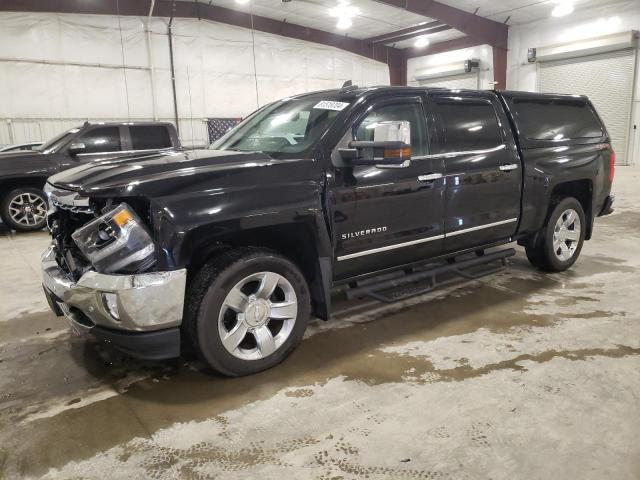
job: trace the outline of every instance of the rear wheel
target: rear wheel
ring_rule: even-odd
[[[0,214],[4,223],[10,228],[19,231],[31,231],[40,230],[46,226],[47,200],[45,194],[39,189],[31,187],[21,187],[9,191],[2,199],[0,203]]]
[[[555,272],[564,271],[573,265],[577,259],[582,248],[585,236],[586,223],[584,211],[579,201],[574,198],[570,197],[561,200],[556,204],[547,221],[542,228],[534,245],[526,248],[526,254],[531,264],[544,271]]]
[[[203,268],[195,277],[189,289],[185,327],[187,335],[196,351],[212,368],[228,376],[248,375],[271,367],[281,362],[299,344],[306,329],[310,313],[310,296],[305,278],[296,266],[286,258],[265,249],[243,248],[226,252]]]

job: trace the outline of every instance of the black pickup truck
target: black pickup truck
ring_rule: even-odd
[[[340,285],[356,286],[373,276],[411,270],[415,265],[441,261],[445,266],[456,258],[515,241],[524,246],[532,265],[547,271],[563,271],[576,261],[584,240],[591,238],[595,217],[610,212],[615,157],[605,127],[588,99],[580,96],[508,92],[447,90],[406,87],[376,87],[324,91],[283,99],[256,111],[207,150],[146,155],[81,166],[50,177],[46,189],[54,210],[48,219],[53,241],[42,260],[44,289],[53,311],[70,319],[74,328],[108,340],[129,354],[150,358],[176,357],[188,345],[218,371],[228,375],[246,375],[272,366],[283,360],[301,340],[311,314],[326,320],[330,313],[330,290]]]
[[[19,231],[30,231],[43,229],[46,223],[47,201],[42,189],[48,177],[57,172],[86,163],[92,163],[120,156],[159,150],[180,148],[180,143],[173,124],[160,122],[92,123],[86,122],[82,126],[68,130],[30,151],[20,151],[0,152],[0,216],[5,225]]]

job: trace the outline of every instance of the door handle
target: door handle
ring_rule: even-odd
[[[510,164],[506,164],[499,166],[499,170],[501,171],[505,171],[506,172],[514,170],[518,168],[518,164],[514,163]]]
[[[443,177],[444,176],[440,173],[429,173],[431,174],[427,174],[418,176],[418,181],[423,182],[432,182],[439,179]]]

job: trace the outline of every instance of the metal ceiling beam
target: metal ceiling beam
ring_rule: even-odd
[[[425,47],[419,48],[413,47],[402,50],[406,59],[411,58],[418,57],[440,53],[477,46],[483,44],[483,43],[470,37],[463,37],[459,38],[437,43],[431,44]]]
[[[412,13],[435,19],[460,31],[482,44],[488,44],[495,47],[507,49],[508,26],[502,23],[498,22],[431,0],[376,0],[377,2],[405,10]]]
[[[366,41],[265,17],[208,4],[182,1],[156,0],[152,16],[156,17],[193,18],[208,20],[277,35],[325,45],[337,48],[388,64],[392,85],[406,84],[406,67],[404,72],[396,70],[407,63],[400,49],[378,45],[373,45]],[[0,11],[98,14],[132,16],[148,16],[150,0],[128,0],[124,1],[112,0],[89,1],[85,0],[1,0]],[[405,83],[399,83],[404,77]]]
[[[418,36],[430,34],[451,29],[452,27],[445,25],[438,21],[435,21],[423,24],[376,36],[365,39],[366,42],[374,44],[389,43],[396,41],[404,40],[416,37]]]

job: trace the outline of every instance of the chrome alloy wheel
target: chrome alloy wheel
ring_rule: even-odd
[[[294,288],[286,278],[274,272],[259,272],[246,277],[235,285],[226,296],[219,314],[218,327],[220,338],[226,350],[234,356],[243,360],[257,360],[267,357],[279,349],[285,342],[292,332],[298,312],[298,304]]]
[[[46,217],[47,210],[47,206],[44,200],[40,197],[32,193],[20,193],[12,198],[9,202],[9,214],[12,220],[17,224],[25,226],[34,226],[44,221]]]
[[[581,224],[579,215],[574,209],[566,209],[560,216],[555,224],[553,236],[553,246],[554,252],[557,258],[562,261],[567,261],[574,255],[579,244],[581,231]]]

